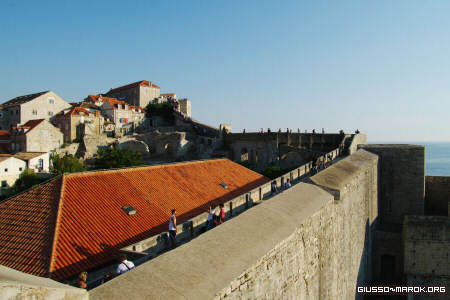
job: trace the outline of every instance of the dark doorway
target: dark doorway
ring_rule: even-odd
[[[385,254],[381,256],[380,276],[380,280],[384,283],[391,284],[393,284],[395,280],[396,260],[395,256],[387,254]]]

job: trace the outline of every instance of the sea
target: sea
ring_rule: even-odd
[[[425,146],[425,168],[426,166],[425,175],[446,176],[450,176],[450,142],[402,142],[398,143],[394,142],[369,142],[369,144],[408,144],[421,145]]]

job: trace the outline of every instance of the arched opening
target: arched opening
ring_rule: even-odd
[[[241,149],[240,161],[243,162],[248,162],[249,160],[249,154],[247,148],[245,148],[245,147]]]
[[[164,153],[167,154],[172,155],[174,153],[173,149],[173,145],[170,143],[165,143],[163,149],[164,147]]]

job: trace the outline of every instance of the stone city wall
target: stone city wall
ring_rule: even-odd
[[[379,193],[379,215],[380,229],[384,231],[400,232],[404,216],[409,215],[424,215],[424,205],[425,185],[424,174],[425,164],[424,166],[425,149],[423,146],[402,144],[397,145],[383,144],[368,144],[358,146],[379,156],[379,185],[378,189]]]
[[[262,170],[270,165],[278,162],[279,156],[283,154],[281,147],[291,146],[300,149],[307,149],[322,153],[331,151],[336,148],[347,139],[351,139],[354,135],[306,133],[276,132],[264,133],[230,133],[225,135],[224,143],[226,147],[230,149],[232,153],[231,159],[236,162],[247,162],[257,170]],[[365,139],[358,139],[361,143],[365,142]],[[309,153],[307,157],[312,156]]]
[[[309,162],[275,179],[229,201],[223,204],[227,220],[238,215],[253,206],[261,203],[272,196],[271,187],[271,182],[276,182],[277,188],[281,190],[288,178],[292,184],[297,183],[309,174],[313,164]],[[163,252],[170,246],[168,238],[167,231],[123,248],[122,252],[134,253],[140,256],[146,255],[150,255],[149,258],[154,257]],[[177,242],[180,243],[190,240],[203,232],[206,225],[207,213],[205,212],[177,226]],[[326,154],[335,159],[339,156],[339,150],[336,149]],[[325,154],[321,159],[327,159]]]
[[[44,278],[20,272],[11,268],[0,266],[0,299],[9,300],[29,300],[33,299],[72,300],[88,300],[89,296],[86,290],[69,286],[47,278]]]
[[[372,225],[377,215],[377,156],[364,151],[359,152],[339,162],[314,176],[311,180],[318,185],[300,183],[232,219],[184,244],[141,265],[137,268],[90,291],[90,299],[119,299],[125,292],[129,298],[169,299],[355,299],[356,283],[362,284],[370,281],[371,267],[370,259],[373,235]],[[301,168],[288,174],[293,177],[302,172]],[[276,179],[280,185],[287,177]]]
[[[404,270],[408,285],[415,286],[446,286],[447,294],[435,295],[433,299],[448,299],[448,293],[450,286],[450,218],[441,216],[406,216],[404,222]],[[430,299],[430,295],[410,295],[408,299]]]
[[[448,210],[448,206],[450,202],[450,176],[426,176],[425,181],[425,212],[427,215],[444,216],[449,216]]]

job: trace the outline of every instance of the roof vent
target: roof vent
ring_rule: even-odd
[[[226,184],[223,182],[219,184],[225,189],[229,188],[228,187],[227,184]]]
[[[126,205],[128,206],[124,206],[120,208],[128,215],[133,215],[137,213],[137,210],[131,206],[130,205]]]

